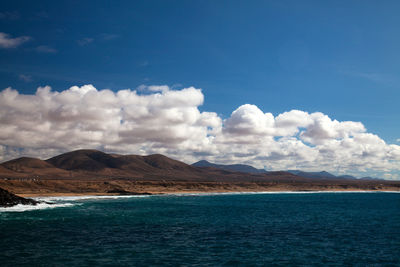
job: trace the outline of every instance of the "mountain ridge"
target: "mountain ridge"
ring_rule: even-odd
[[[237,171],[245,173],[270,173],[263,169],[258,169],[250,165],[242,164],[228,164],[226,165],[222,164],[218,164],[212,163],[206,160],[199,160],[191,165],[194,166],[204,168],[214,168],[233,171]],[[366,177],[358,178],[354,176],[350,175],[335,175],[330,173],[326,171],[314,172],[309,172],[298,170],[283,170],[283,172],[287,172],[298,176],[307,178],[328,179],[344,179],[367,180],[383,180],[378,178]]]
[[[190,165],[180,161],[173,159],[161,154],[154,154],[145,156],[135,155],[131,155],[109,154],[98,150],[88,149],[81,149],[60,154],[45,160],[27,157],[22,157],[4,162],[0,164],[0,178],[40,178],[45,179],[58,178],[62,179],[81,178],[85,179],[104,178],[112,178],[149,180],[198,180],[221,181],[254,181],[258,180],[262,181],[269,180],[300,180],[305,181],[311,179],[375,180],[374,178],[368,177],[357,179],[356,177],[347,175],[337,176],[325,171],[319,172],[306,172],[298,170],[293,170],[273,172],[255,168],[252,166],[244,164],[232,164],[228,165],[216,164],[203,160],[197,162]]]
[[[180,161],[175,160],[160,154],[146,155],[148,156],[110,154],[96,150],[81,149],[61,154],[45,160],[23,157],[4,162],[0,164],[0,178],[9,179],[54,179],[120,179],[149,180],[203,181],[261,181],[277,179],[290,180],[303,180],[303,178],[286,172],[277,172],[262,174],[245,173],[216,169],[208,170],[190,165]]]
[[[77,150],[58,155],[45,160],[23,157],[0,163],[0,187],[17,194],[32,194],[39,196],[50,194],[125,194],[134,192],[146,194],[205,192],[237,192],[296,191],[340,191],[381,190],[400,191],[400,181],[375,181],[367,179],[315,178],[302,177],[285,171],[258,173],[243,172],[212,167],[197,167],[157,154],[147,156],[110,154],[95,150]],[[253,167],[249,168],[242,164],[232,165],[236,168],[240,167],[241,171],[246,170],[255,171]]]
[[[268,171],[261,169],[254,168],[254,167],[249,165],[243,164],[231,164],[227,165],[219,164],[212,163],[206,160],[200,160],[200,161],[193,163],[192,166],[201,167],[209,167],[216,168],[233,171],[237,171],[247,173],[268,173]]]

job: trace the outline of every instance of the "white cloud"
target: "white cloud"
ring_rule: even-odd
[[[35,50],[36,52],[41,53],[46,53],[53,54],[58,52],[57,50],[49,46],[43,45],[36,47]]]
[[[8,34],[1,32],[0,33],[0,48],[15,48],[28,41],[32,38],[28,36],[22,36],[14,38],[13,38]]]
[[[349,121],[340,122],[336,120],[331,120],[328,116],[318,112],[317,112],[310,115],[310,119],[312,120],[312,124],[308,125],[306,131],[301,133],[301,138],[305,141],[314,144],[321,144],[327,141],[334,139],[342,139],[349,136],[353,136],[359,133],[365,132],[365,129],[362,123]]]
[[[246,104],[239,107],[239,108],[232,112],[231,117],[226,120],[225,127],[226,133],[240,136],[247,135],[273,135],[275,130],[274,125],[274,116],[270,113],[264,113],[255,105]]]
[[[92,85],[79,86],[74,86],[62,92],[53,92],[49,86],[38,88],[35,95],[24,95],[13,89],[8,88],[0,92],[0,159],[5,160],[21,155],[38,156],[44,158],[63,152],[80,148],[93,148],[122,153],[141,154],[162,153],[189,163],[203,158],[220,163],[245,163],[274,170],[295,169],[332,171],[338,173],[368,173],[372,170],[383,177],[398,178],[397,174],[400,170],[400,146],[386,143],[376,135],[367,132],[362,123],[349,121],[337,121],[320,112],[313,113],[297,110],[288,111],[276,116],[264,112],[254,105],[246,104],[239,107],[224,121],[215,112],[203,112],[198,109],[205,100],[201,90],[191,87],[176,91],[165,85],[159,86],[141,86],[137,89],[146,93],[128,89],[115,92],[108,90],[98,90]]]

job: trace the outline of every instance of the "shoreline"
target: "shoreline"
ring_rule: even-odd
[[[206,194],[217,193],[244,193],[267,192],[317,192],[332,191],[336,192],[363,191],[367,192],[388,191],[396,191],[400,192],[400,182],[380,181],[329,180],[311,181],[274,180],[270,181],[182,181],[160,180],[162,181],[124,180],[38,180],[34,181],[16,180],[0,180],[0,187],[22,197],[40,197],[63,196],[107,196],[130,195],[163,194],[197,194],[202,193]]]
[[[268,191],[212,191],[208,192],[202,191],[177,191],[165,193],[163,192],[149,192],[150,194],[146,196],[163,196],[190,195],[218,195],[241,194],[277,194],[282,193],[293,194],[300,193],[298,194],[317,193],[400,193],[400,191],[396,190],[294,190],[290,191],[286,190],[272,190]],[[58,197],[130,197],[145,196],[142,194],[107,194],[99,192],[100,193],[92,193],[58,193],[36,194],[19,194],[17,195],[26,198],[35,198]]]
[[[274,190],[268,191],[240,191],[208,192],[200,191],[184,192],[180,191],[164,193],[145,194],[147,195],[139,194],[124,195],[97,193],[81,193],[77,194],[71,193],[35,194],[21,194],[16,197],[21,197],[29,201],[35,201],[35,204],[19,204],[11,206],[0,207],[0,212],[21,212],[26,211],[47,209],[80,205],[82,201],[88,200],[92,200],[96,201],[101,200],[132,199],[137,198],[160,197],[189,197],[236,196],[240,195],[244,196],[255,195],[302,195],[325,194],[394,194],[400,194],[399,190],[394,191],[392,190],[328,190],[286,191],[282,190],[278,191]]]

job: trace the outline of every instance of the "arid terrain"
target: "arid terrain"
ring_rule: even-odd
[[[153,194],[168,193],[211,192],[249,192],[272,191],[352,191],[367,190],[400,191],[400,181],[371,180],[328,178],[309,178],[282,171],[278,172],[254,173],[231,171],[213,167],[196,167],[174,160],[162,155],[152,155],[146,156],[109,154],[94,150],[78,150],[56,156],[47,160],[23,157],[0,164],[0,187],[16,194],[25,196],[62,195],[76,195],[133,194],[149,193]]]

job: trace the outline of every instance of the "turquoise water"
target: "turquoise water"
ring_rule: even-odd
[[[188,266],[260,266],[271,265],[286,266],[290,265],[305,266],[345,265],[358,266],[400,266],[400,193],[318,193],[300,194],[257,194],[223,195],[161,196],[108,199],[57,199],[58,203],[71,203],[65,207],[19,212],[0,211],[0,266],[6,266]]]

